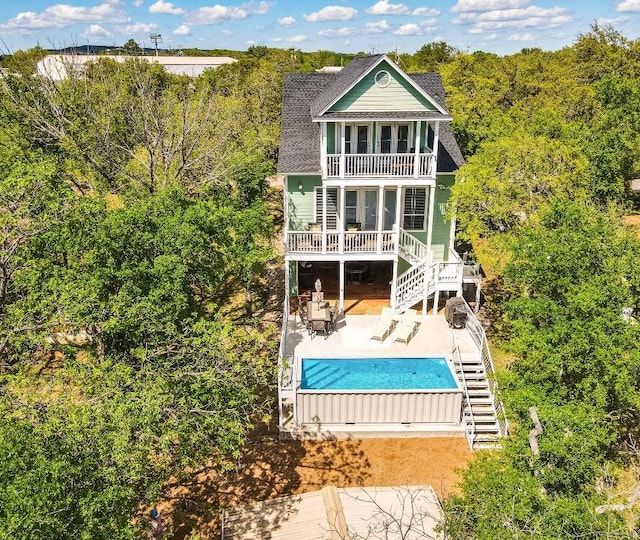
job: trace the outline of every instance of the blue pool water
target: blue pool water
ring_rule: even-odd
[[[405,390],[410,389],[453,389],[458,388],[445,358],[417,358],[325,359],[307,358],[302,360],[302,389],[360,390],[383,389]]]

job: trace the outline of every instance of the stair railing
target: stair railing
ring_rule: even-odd
[[[467,316],[466,329],[480,352],[489,384],[489,388],[493,399],[496,416],[502,437],[509,433],[509,426],[505,408],[500,397],[500,392],[496,378],[494,367],[485,331],[468,304],[464,301],[464,305]]]
[[[468,388],[459,347],[454,333],[453,337],[452,360],[459,373],[460,381],[462,383],[463,391],[463,419],[465,423],[465,435],[471,449],[473,449],[474,440],[476,431],[470,396],[468,392]]]

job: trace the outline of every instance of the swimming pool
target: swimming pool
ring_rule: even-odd
[[[421,389],[456,389],[457,385],[450,368],[445,358],[302,358],[301,389],[306,390],[398,390]]]

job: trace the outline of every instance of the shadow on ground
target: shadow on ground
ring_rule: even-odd
[[[202,538],[220,538],[221,510],[248,503],[319,489],[326,485],[364,485],[369,475],[367,471],[370,465],[361,446],[361,441],[330,440],[320,441],[280,441],[277,435],[261,435],[253,438],[245,447],[241,458],[235,462],[233,470],[222,473],[213,468],[206,468],[196,472],[188,481],[175,485],[161,507],[174,532],[173,539],[186,540],[196,531]],[[302,486],[301,479],[302,474],[308,479]]]

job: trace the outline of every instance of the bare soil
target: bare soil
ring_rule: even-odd
[[[431,485],[441,499],[456,491],[460,478],[458,470],[465,467],[473,457],[465,438],[411,438],[310,441],[281,441],[272,435],[260,437],[247,445],[244,455],[236,462],[234,470],[222,475],[213,468],[197,471],[188,482],[175,485],[170,496],[160,507],[162,514],[170,521],[175,534],[174,538],[183,539],[192,538],[196,533],[205,538],[219,537],[220,521],[220,509],[271,498],[317,490],[326,485],[342,487],[355,486]]]

